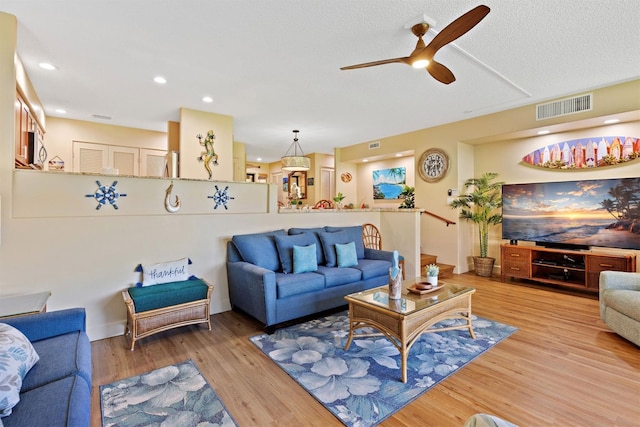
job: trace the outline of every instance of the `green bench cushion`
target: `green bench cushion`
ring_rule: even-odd
[[[203,280],[197,278],[184,281],[173,282],[143,287],[133,287],[129,288],[129,294],[134,303],[136,313],[182,304],[207,298],[208,286]]]

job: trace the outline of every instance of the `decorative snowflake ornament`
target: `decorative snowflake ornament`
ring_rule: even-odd
[[[206,196],[209,198],[213,199],[215,203],[214,209],[217,209],[221,204],[226,209],[228,209],[227,203],[235,198],[228,195],[228,186],[225,187],[224,190],[220,190],[217,185],[215,185],[216,193],[212,196]]]
[[[119,193],[115,188],[118,182],[119,181],[114,181],[112,185],[107,187],[99,182],[101,181],[96,181],[98,188],[94,194],[86,194],[85,197],[90,197],[94,198],[98,201],[98,205],[96,206],[96,210],[100,210],[103,205],[109,204],[112,205],[114,209],[118,209],[116,202],[119,197],[125,197],[128,195]]]

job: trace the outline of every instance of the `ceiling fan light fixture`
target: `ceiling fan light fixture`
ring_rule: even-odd
[[[306,171],[310,170],[310,158],[305,156],[298,141],[297,135],[300,130],[293,130],[294,136],[293,142],[285,154],[281,159],[282,163],[282,170],[287,171]]]
[[[415,61],[411,64],[413,68],[419,69],[427,67],[430,61],[426,59],[421,59]]]

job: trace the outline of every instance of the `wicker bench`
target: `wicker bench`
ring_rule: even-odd
[[[200,279],[194,278],[189,280],[142,287],[132,287],[121,292],[127,309],[127,322],[125,330],[125,336],[130,335],[130,348],[133,352],[136,341],[154,334],[171,329],[192,324],[206,323],[211,331],[210,314],[210,300],[213,290],[213,286]]]

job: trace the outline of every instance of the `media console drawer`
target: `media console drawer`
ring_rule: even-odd
[[[588,268],[589,272],[597,272],[598,274],[602,271],[610,270],[619,271],[626,271],[627,265],[627,259],[623,258],[607,256],[588,256]]]

